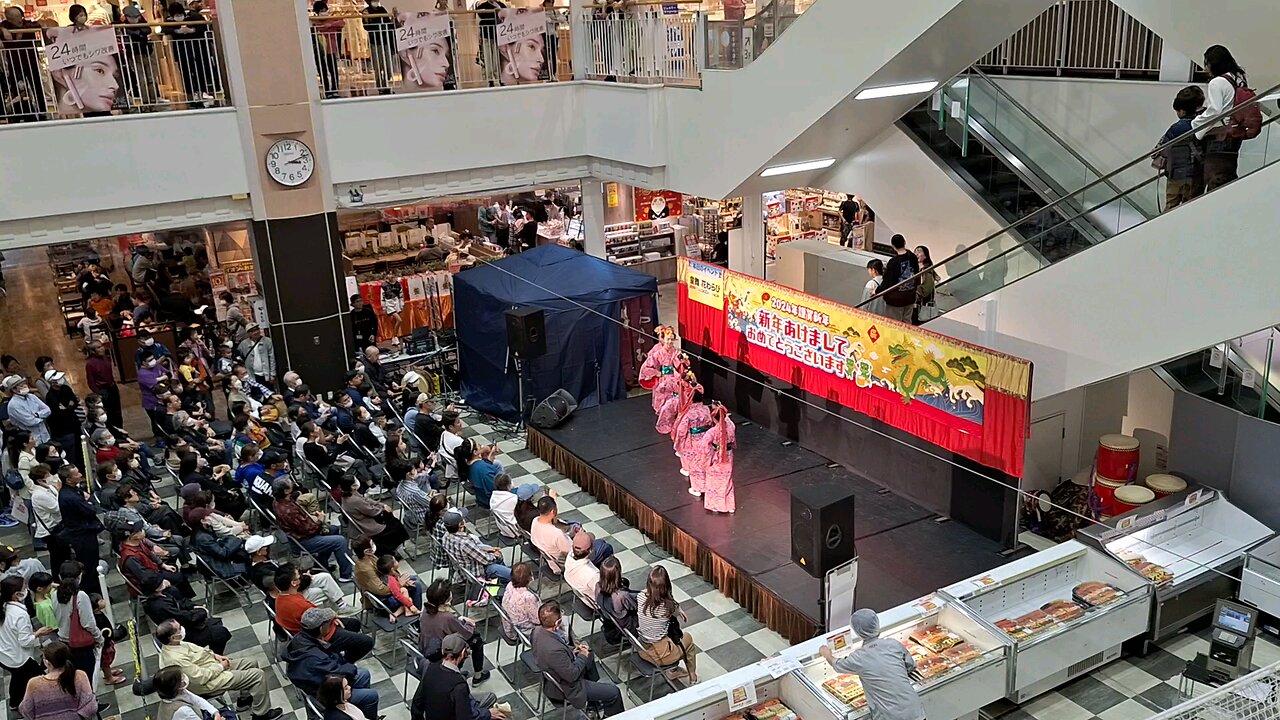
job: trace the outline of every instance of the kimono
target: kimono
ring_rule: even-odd
[[[695,389],[679,374],[673,374],[668,376],[664,376],[654,391],[655,405],[657,409],[657,416],[655,428],[660,434],[671,434],[674,440],[674,431],[680,416],[689,406],[692,401]],[[675,451],[679,454],[678,446]]]
[[[699,495],[705,492],[707,468],[711,462],[711,447],[704,440],[705,434],[715,425],[709,408],[700,402],[690,404],[680,417],[673,434],[675,448],[681,459],[682,472],[690,478],[690,492]]]
[[[673,375],[679,375],[681,370],[681,351],[677,348],[660,343],[653,346],[649,351],[639,370],[638,379],[642,388],[653,391],[662,377]]]
[[[710,511],[733,513],[736,509],[733,480],[733,457],[736,439],[736,427],[723,408],[717,408],[713,413],[713,417],[716,421],[712,428],[699,436],[698,443],[705,447],[709,459],[705,469],[704,494],[704,508]]]

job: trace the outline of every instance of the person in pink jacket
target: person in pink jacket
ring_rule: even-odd
[[[710,411],[713,424],[711,428],[699,436],[698,444],[707,450],[708,462],[705,469],[704,494],[704,506],[706,510],[714,512],[735,513],[736,507],[733,478],[733,456],[736,439],[736,427],[731,419],[727,410],[721,403],[714,402]]]

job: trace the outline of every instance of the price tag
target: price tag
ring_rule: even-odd
[[[973,579],[969,582],[980,588],[987,587],[996,584],[996,580],[989,576],[985,576]]]
[[[726,691],[730,712],[736,712],[751,707],[757,703],[757,697],[754,682],[747,682],[740,685],[731,687]]]
[[[847,630],[845,631],[831,635],[826,638],[826,644],[833,654],[839,654],[848,649],[852,642],[851,632]]]
[[[1129,516],[1121,519],[1117,522],[1115,529],[1117,532],[1122,533],[1133,529],[1136,525],[1137,518],[1134,516]]]
[[[1217,368],[1222,368],[1225,360],[1225,354],[1223,348],[1219,346],[1212,348],[1209,363],[1210,367]]]
[[[795,671],[802,669],[801,663],[797,660],[793,658],[779,656],[765,661],[764,665],[765,669],[769,672],[772,678],[776,679]]]
[[[1187,496],[1184,502],[1185,507],[1190,508],[1197,505],[1202,501],[1204,493],[1204,489],[1197,489],[1197,490],[1190,492]]]
[[[929,595],[913,603],[914,606],[920,614],[925,615],[929,614],[937,610],[941,607],[935,595]]]

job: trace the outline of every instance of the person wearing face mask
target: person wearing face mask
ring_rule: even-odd
[[[40,651],[42,638],[56,632],[55,628],[43,627],[33,630],[30,616],[24,603],[26,594],[24,578],[12,576],[0,580],[0,615],[4,619],[0,629],[0,664],[10,675],[8,702],[11,713],[16,711],[26,692],[27,682],[40,675],[42,668],[35,658]]]
[[[249,371],[259,383],[269,386],[274,386],[276,375],[276,362],[272,339],[264,335],[262,329],[259,325],[251,323],[247,328],[247,336],[238,348],[238,352],[244,359],[245,365]]]
[[[356,423],[352,410],[355,405],[351,397],[345,393],[337,395],[335,401],[335,405],[330,419],[332,423],[341,434],[349,434],[355,429]]]
[[[171,353],[165,345],[158,343],[149,331],[144,328],[137,331],[138,343],[138,348],[135,352],[135,365],[141,368],[149,357],[158,360],[165,360],[172,357]]]
[[[67,382],[65,373],[51,368],[44,373],[44,380],[50,387],[45,396],[45,404],[51,409],[47,424],[51,438],[59,443],[65,448],[79,448],[78,436],[80,424],[79,407],[79,400],[74,390]],[[70,460],[83,470],[84,460],[80,452],[70,452]]]
[[[159,439],[165,436],[159,421],[159,417],[163,410],[163,405],[157,394],[158,390],[168,379],[168,373],[156,357],[147,357],[142,362],[137,374],[138,384],[142,407],[149,417],[154,435]]]
[[[178,621],[166,620],[156,627],[153,634],[160,647],[159,662],[161,669],[175,668],[188,679],[187,686],[192,693],[203,696],[213,696],[232,691],[250,695],[252,707],[252,720],[274,720],[284,714],[280,708],[272,708],[264,670],[253,660],[231,658],[217,654],[208,649],[185,641],[185,634]]]
[[[217,706],[189,690],[190,679],[177,667],[168,667],[157,672],[153,677],[153,687],[161,700],[154,720],[224,720],[224,716]]]
[[[109,346],[105,341],[91,345],[89,355],[86,361],[86,379],[90,392],[101,397],[107,423],[114,427],[121,427],[123,423],[119,389],[115,379],[114,366],[108,352]]]
[[[341,497],[341,507],[350,519],[353,527],[360,535],[371,538],[377,546],[387,553],[396,555],[401,544],[408,540],[408,534],[400,520],[393,515],[390,506],[371,499],[360,492],[361,486],[360,480],[352,475],[343,475],[338,485]]]
[[[31,500],[34,519],[34,531],[36,540],[44,542],[49,550],[51,567],[56,568],[70,556],[66,543],[59,537],[62,521],[58,500],[60,482],[47,465],[41,463],[34,466],[29,473],[32,484]]]
[[[25,378],[18,375],[10,375],[3,380],[3,388],[11,394],[8,406],[9,420],[15,426],[32,434],[37,443],[48,442],[51,438],[46,422],[50,415],[50,409],[39,397],[32,393]]]
[[[350,433],[353,440],[371,457],[376,457],[382,452],[382,446],[371,429],[372,415],[366,407],[357,405],[353,411],[354,425]]]

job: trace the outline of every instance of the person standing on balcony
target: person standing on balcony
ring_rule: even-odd
[[[338,59],[341,48],[341,34],[345,21],[340,18],[329,17],[329,8],[326,0],[317,0],[313,6],[314,18],[312,22],[312,29],[313,46],[317,65],[326,99],[338,98]]]
[[[129,5],[121,11],[125,27],[122,32],[126,41],[123,48],[126,80],[131,96],[142,101],[145,107],[157,105],[158,96],[154,58],[154,50],[151,42],[152,31],[139,7],[135,5]]]
[[[1237,89],[1248,87],[1244,69],[1240,67],[1228,49],[1221,45],[1214,45],[1205,50],[1204,65],[1210,75],[1204,108],[1192,121],[1192,126],[1197,130],[1196,138],[1205,141],[1204,168],[1205,192],[1209,192],[1237,178],[1239,152],[1242,142],[1240,138],[1232,137],[1229,132],[1230,116],[1211,123],[1211,119],[1233,109]]]
[[[480,54],[476,61],[482,66],[484,76],[490,87],[496,86],[499,78],[500,59],[497,40],[497,31],[499,19],[499,11],[509,6],[499,0],[482,0],[473,6],[477,13],[477,19],[480,36]]]
[[[208,44],[208,26],[203,17],[197,10],[187,10],[180,1],[169,3],[167,10],[169,22],[178,24],[163,26],[162,33],[170,37],[183,82],[188,108],[203,108],[206,100],[211,100],[208,82],[212,69]]]
[[[366,4],[362,24],[368,35],[371,56],[378,93],[382,95],[392,94],[391,81],[393,64],[397,59],[394,41],[395,23],[387,9],[383,7],[382,0],[365,0]]]
[[[4,19],[0,21],[0,46],[7,57],[9,69],[3,87],[4,100],[10,103],[14,109],[20,108],[32,111],[28,113],[14,113],[11,122],[31,122],[46,119],[42,109],[46,106],[43,83],[40,74],[40,62],[38,46],[41,26],[25,17],[22,5],[11,5],[4,10]]]

